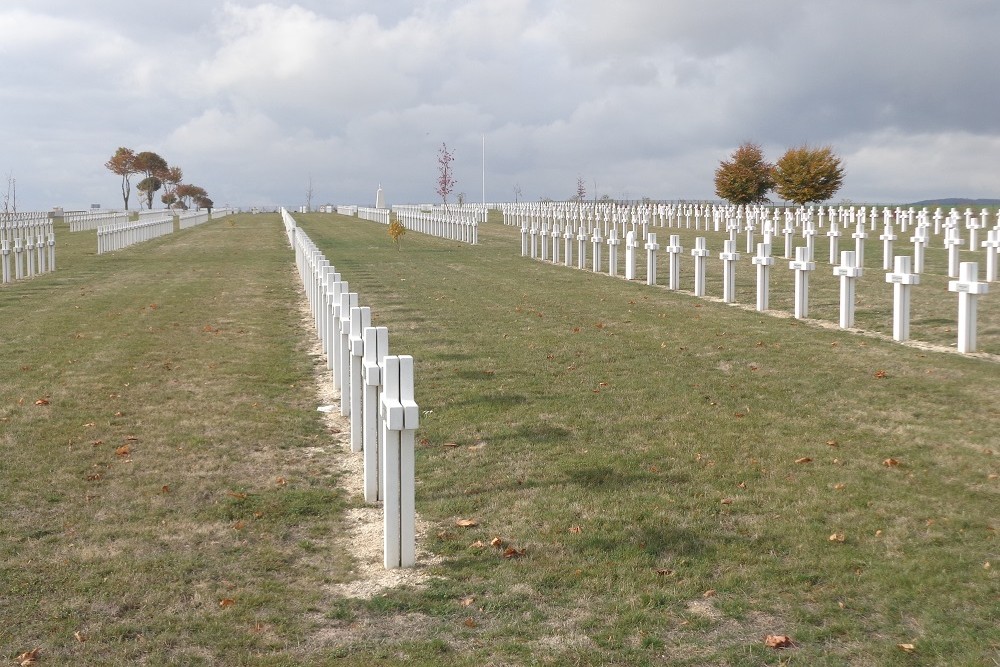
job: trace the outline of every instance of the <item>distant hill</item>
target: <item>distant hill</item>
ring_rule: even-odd
[[[957,198],[954,197],[950,198],[932,199],[914,202],[909,205],[914,206],[929,206],[933,205],[938,206],[985,206],[987,207],[1000,206],[1000,199],[990,198],[975,199],[969,198]]]

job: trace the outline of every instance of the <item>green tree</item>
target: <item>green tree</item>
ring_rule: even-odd
[[[158,154],[150,151],[143,151],[135,155],[134,166],[138,172],[144,174],[144,178],[136,185],[136,189],[140,192],[145,199],[147,208],[151,209],[153,204],[153,197],[156,191],[160,190],[163,184],[162,176],[168,169],[168,162]]]
[[[811,148],[807,145],[789,149],[778,161],[774,170],[775,191],[783,199],[800,205],[828,200],[842,187],[844,172],[840,157],[836,155],[831,147]]]
[[[774,166],[764,160],[762,148],[753,142],[745,142],[734,151],[728,160],[722,161],[715,172],[715,194],[735,205],[744,205],[768,202],[767,194],[774,186],[773,172]]]
[[[125,210],[128,210],[131,188],[130,177],[138,172],[136,165],[136,155],[133,150],[125,147],[119,147],[111,158],[105,163],[105,167],[121,177],[121,188]]]

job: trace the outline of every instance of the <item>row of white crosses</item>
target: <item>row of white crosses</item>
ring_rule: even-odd
[[[144,222],[128,223],[116,223],[97,227],[97,253],[102,254],[115,251],[156,238],[173,233],[174,229],[173,215],[164,215],[157,219]]]
[[[185,213],[178,215],[178,229],[188,229],[206,223],[211,220],[216,218],[207,209],[205,210]]]
[[[69,231],[74,232],[94,230],[103,225],[122,223],[128,222],[129,215],[127,212],[113,211],[97,211],[93,212],[66,212],[63,216],[63,221],[69,225]]]
[[[617,246],[622,242],[614,225],[606,242],[598,226],[589,235],[582,229],[576,232],[568,225],[561,229],[557,222],[551,229],[544,223],[540,229],[521,227],[522,256],[573,266],[572,249],[577,244],[577,268],[587,268],[586,253],[589,242],[592,247],[593,272],[601,272],[602,243],[608,244],[608,274],[614,276],[618,275]],[[959,293],[958,350],[963,353],[976,351],[976,298],[988,291],[987,282],[978,282],[976,262],[961,262],[958,279],[949,282],[949,290]],[[909,256],[895,256],[885,281],[894,285],[893,338],[901,343],[909,338],[910,293],[913,285],[919,284],[919,272],[914,270]],[[840,309],[839,326],[851,329],[854,325],[856,282],[863,274],[863,236],[859,236],[856,251],[840,251],[840,264],[833,267],[833,275],[840,278]],[[794,271],[794,318],[808,318],[809,276],[817,268],[807,234],[807,245],[795,247],[795,258],[789,262],[789,269]],[[756,267],[756,306],[759,311],[769,310],[769,269],[774,263],[769,240],[757,244],[757,254],[750,260]],[[723,300],[728,303],[735,302],[736,264],[740,258],[732,232],[719,256],[723,266]],[[694,261],[694,296],[702,297],[705,293],[707,259],[710,255],[705,237],[697,237],[690,252]],[[680,257],[684,252],[679,235],[671,235],[669,243],[664,249],[669,255],[668,289],[678,290],[680,281]],[[628,280],[635,280],[638,237],[634,229],[625,234],[624,276]],[[646,235],[646,284],[655,286],[657,253],[661,248],[653,231]],[[990,268],[988,280],[996,280],[997,249],[991,246],[986,249]],[[1000,232],[992,230],[989,238],[994,239]]]
[[[442,211],[426,212],[417,207],[409,206],[394,206],[392,210],[398,220],[407,230],[476,245],[478,242],[479,214],[472,210],[467,213],[457,212],[447,213]]]
[[[337,214],[341,215],[352,216],[356,215],[358,206],[354,205],[337,205],[336,210]]]
[[[363,455],[364,467],[364,494],[366,502],[382,501],[384,520],[384,566],[388,569],[413,567],[415,563],[415,431],[418,426],[419,410],[414,398],[414,371],[412,355],[389,355],[388,328],[371,326],[371,308],[359,306],[358,296],[302,230],[298,228],[292,216],[283,208],[281,214],[310,305],[317,332],[323,347],[335,390],[340,390],[340,415],[350,418],[350,440],[352,451]]]
[[[55,234],[52,220],[47,213],[10,213],[0,215],[0,275],[4,284],[55,271]]]
[[[387,225],[390,225],[390,211],[384,208],[362,207],[358,206],[356,216],[362,219]]]

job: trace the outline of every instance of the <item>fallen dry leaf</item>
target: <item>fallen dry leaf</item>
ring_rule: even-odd
[[[503,558],[508,559],[512,559],[519,558],[525,555],[525,549],[518,549],[512,546],[506,548],[502,554]]]
[[[470,543],[470,548],[480,549],[485,548],[486,544],[481,540],[476,540],[476,541],[471,544]]]
[[[278,477],[276,480],[276,484],[280,486],[283,486],[287,484],[287,480],[283,477]]]
[[[49,400],[46,398],[41,398],[37,400],[36,399],[35,404],[37,406],[45,406],[50,404]]]
[[[662,576],[671,576],[674,574],[674,570],[665,568],[659,568],[655,570],[657,575]]]
[[[85,642],[87,639],[85,635],[81,632],[80,631],[76,631],[73,635],[76,640],[81,643]]]
[[[456,526],[461,527],[473,527],[478,526],[478,522],[473,519],[458,519],[455,523]]]
[[[170,492],[170,490],[169,485],[163,485],[161,489],[161,493],[166,494]]]
[[[468,607],[472,605],[476,600],[475,596],[470,596],[460,600],[459,603],[462,607]]]
[[[21,667],[26,667],[35,664],[37,661],[41,648],[39,647],[29,651],[25,652],[17,656],[15,659]]]
[[[219,606],[222,608],[233,606],[235,604],[235,600],[230,598],[224,598],[219,601]]]
[[[724,498],[719,502],[724,505],[731,505],[733,501],[733,499],[729,498]]]
[[[796,464],[803,464],[812,462],[812,459],[809,457],[803,457],[796,460],[795,461]]]
[[[500,537],[495,537],[491,540],[490,545],[495,548],[499,548],[503,546],[504,542],[503,541]]]
[[[835,440],[829,440],[825,443],[829,446],[833,447],[837,447],[839,443]]]
[[[130,445],[127,444],[116,448],[115,452],[116,456],[125,457],[129,456],[131,452]]]
[[[847,486],[843,483],[837,483],[832,487],[836,490],[843,490]]]
[[[883,379],[887,377],[887,372],[884,370],[880,369],[874,373],[874,377],[878,379]]]
[[[836,542],[843,543],[845,540],[845,535],[842,533],[834,533],[829,536],[828,540],[832,542]]]
[[[772,648],[786,648],[794,646],[793,641],[788,635],[767,635],[765,639],[765,645]]]
[[[227,495],[234,498],[238,500],[242,500],[247,498],[249,496],[245,493],[236,492],[228,491]]]
[[[468,618],[463,621],[463,625],[469,628],[473,628],[477,627],[477,625],[476,621],[472,618]]]
[[[574,526],[572,526],[568,529],[570,533],[579,534],[582,532],[582,527],[578,525]]]
[[[237,531],[238,531],[242,530],[245,526],[245,525],[244,521],[240,520],[233,524],[233,529]]]
[[[703,593],[703,597],[706,598],[710,598],[715,596],[716,594],[716,590],[714,589],[708,589]]]
[[[916,649],[915,645],[911,643],[901,643],[897,645],[901,650],[907,653],[914,653]]]
[[[890,467],[899,466],[899,461],[893,458],[888,458],[883,461],[883,466]]]

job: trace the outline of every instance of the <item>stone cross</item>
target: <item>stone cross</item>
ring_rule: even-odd
[[[786,217],[785,225],[782,231],[784,238],[784,258],[788,259],[792,257],[793,249],[793,242],[792,235],[794,230],[788,219]]]
[[[944,242],[948,252],[948,276],[954,278],[958,277],[960,256],[960,250],[962,241],[959,235],[959,231],[957,226],[946,228],[945,238]]]
[[[413,358],[409,355],[397,356],[385,356],[382,374],[383,389],[380,406],[382,422],[384,492],[384,565],[386,569],[414,567],[415,563],[415,464],[414,460],[415,430],[418,426],[419,410],[414,398]]]
[[[363,380],[364,330],[371,327],[371,312],[369,307],[352,307],[350,317],[350,330],[348,340],[351,361],[349,373],[351,389],[350,396],[350,439],[352,452],[363,452],[364,417],[363,408],[364,389]]]
[[[617,276],[618,270],[618,262],[617,247],[621,242],[618,236],[616,227],[612,227],[607,243],[609,247],[609,276]]]
[[[706,271],[706,257],[710,254],[706,246],[706,237],[697,237],[696,240],[695,248],[691,250],[691,254],[694,258],[694,269],[695,275],[694,292],[695,296],[701,297],[705,294]]]
[[[582,270],[586,268],[586,244],[589,238],[582,225],[581,226],[576,237],[577,241],[577,268]]]
[[[893,227],[891,222],[885,222],[883,232],[879,237],[883,242],[883,270],[889,271],[892,267],[893,257],[893,242],[898,238],[893,231]]]
[[[555,265],[560,263],[560,250],[562,234],[560,226],[558,222],[555,222],[550,235],[551,241],[551,251],[552,261]]]
[[[949,281],[948,290],[959,294],[958,326],[958,351],[962,353],[976,352],[977,305],[978,296],[988,293],[988,283],[978,281],[978,264],[974,262],[961,262],[958,279]]]
[[[815,237],[817,233],[812,222],[811,221],[807,221],[804,226],[802,234],[806,241],[806,246],[808,253],[809,260],[813,261],[815,257]]]
[[[865,247],[865,240],[868,236],[864,223],[864,217],[862,213],[860,220],[856,225],[855,230],[851,237],[855,239],[855,251],[857,266],[864,266]]]
[[[28,279],[34,277],[35,273],[35,258],[33,236],[29,235],[26,241],[27,275]]]
[[[917,274],[923,273],[924,267],[925,252],[927,243],[927,227],[918,224],[914,229],[914,236],[910,237],[910,240],[913,244],[913,272]]]
[[[979,246],[978,235],[978,231],[980,227],[978,219],[973,217],[969,219],[968,218],[966,226],[969,231],[969,250],[973,251],[977,250]]]
[[[770,243],[757,243],[757,255],[752,258],[751,262],[757,266],[757,293],[756,306],[757,310],[762,312],[767,310],[769,306],[769,281],[770,267],[774,262],[774,258],[770,256]]]
[[[647,251],[647,285],[656,285],[657,279],[657,252],[660,247],[656,240],[656,233],[649,233],[647,237],[647,241],[644,246]]]
[[[933,217],[934,223],[934,235],[936,236],[940,235],[941,222],[943,218],[942,212],[940,208],[937,208],[935,212]]]
[[[2,261],[2,282],[5,284],[11,282],[10,261],[10,254],[11,252],[8,238],[3,238],[0,242],[0,261]]]
[[[564,264],[568,267],[572,265],[573,261],[573,245],[574,233],[570,224],[567,223],[564,228],[564,232],[563,236],[564,242]]]
[[[603,239],[601,235],[601,231],[599,227],[595,227],[591,239],[592,243],[593,265],[593,271],[596,273],[600,272],[602,261],[602,253]]]
[[[912,286],[919,284],[920,278],[919,274],[911,272],[911,258],[907,256],[895,256],[894,271],[886,275],[886,282],[893,284],[893,339],[899,342],[904,342],[909,339],[911,294]]]
[[[986,258],[986,282],[996,282],[1000,276],[998,276],[998,253],[1000,253],[1000,229],[992,229],[987,232],[987,239],[980,243],[985,250]]]
[[[548,260],[548,237],[549,233],[548,228],[548,223],[543,222],[540,232],[540,258],[543,262]]]
[[[351,395],[351,375],[352,363],[349,345],[349,339],[351,331],[351,309],[358,306],[358,294],[353,292],[342,292],[340,296],[341,301],[340,306],[339,354],[340,364],[339,368],[340,382],[340,411],[342,416],[349,417],[351,413],[352,400]]]
[[[528,256],[529,231],[526,225],[521,228],[521,238],[522,242],[521,255],[523,257]]]
[[[835,264],[839,251],[839,239],[841,235],[838,223],[831,219],[830,224],[830,229],[826,234],[829,239],[829,264]]]
[[[841,265],[833,267],[833,276],[840,276],[840,313],[839,326],[845,329],[854,327],[856,295],[856,280],[863,275],[863,267],[858,266],[856,262],[856,254],[852,251],[842,251],[841,256]]]
[[[629,230],[625,239],[625,280],[631,280],[635,279],[636,273],[636,250],[639,244],[637,240],[637,236],[635,230]]]
[[[668,283],[668,289],[673,290],[679,289],[680,279],[680,257],[684,249],[680,244],[679,235],[670,235],[669,245],[665,249],[669,257],[669,267],[668,272],[669,276]]]
[[[736,250],[736,245],[734,240],[726,240],[724,243],[724,251],[720,254],[720,258],[723,262],[723,298],[724,302],[729,303],[735,302],[736,282],[735,284],[736,264],[740,257]]]
[[[349,281],[339,280],[333,284],[332,301],[332,314],[330,340],[330,346],[332,350],[331,357],[333,361],[331,370],[334,389],[343,391],[341,382],[343,377],[342,370],[343,366],[346,361],[341,354],[340,336],[341,326],[341,312],[342,296],[349,292]]]
[[[753,252],[754,244],[754,238],[755,228],[752,222],[748,219],[744,230],[746,235],[746,252],[749,253]]]
[[[375,502],[382,499],[384,491],[384,481],[380,476],[381,453],[379,421],[379,397],[382,383],[381,376],[381,368],[388,353],[388,329],[384,327],[369,327],[363,330],[364,346],[364,355],[362,364],[364,381],[364,393],[363,402],[364,424],[363,429],[364,497],[367,502]]]
[[[804,319],[808,317],[808,304],[809,272],[815,270],[815,264],[810,258],[806,247],[800,246],[795,248],[796,259],[789,262],[789,268],[795,271],[794,286],[794,318],[799,319]]]

